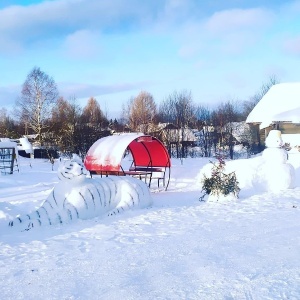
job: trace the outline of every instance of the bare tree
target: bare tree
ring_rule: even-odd
[[[250,100],[245,101],[243,105],[243,113],[245,120],[249,114],[253,109],[256,105],[269,90],[273,85],[280,83],[280,82],[275,75],[272,75],[267,82],[263,83],[257,92],[248,99]]]
[[[178,142],[179,144],[178,135],[174,136],[173,132],[178,129],[175,124],[175,119],[174,115],[175,115],[173,102],[172,98],[168,97],[160,103],[159,107],[158,118],[159,122],[161,122],[163,126],[162,128],[163,128],[161,135],[159,138],[164,142],[167,148],[170,155],[172,155],[172,146],[175,141],[177,149],[178,147]]]
[[[132,129],[136,131],[140,131],[145,133],[149,133],[152,129],[157,113],[156,104],[152,95],[146,91],[142,91],[134,98],[130,99],[129,114],[129,124]]]
[[[234,128],[234,123],[240,121],[241,117],[241,113],[239,111],[239,107],[237,102],[232,101],[228,101],[220,104],[217,108],[212,114],[212,118],[213,124],[217,129],[218,137],[218,142],[223,151],[227,145],[229,149],[230,158],[233,158],[233,154],[234,138],[233,134]]]
[[[21,97],[17,100],[16,105],[18,115],[25,123],[37,136],[39,144],[43,146],[43,134],[49,127],[47,122],[51,115],[52,109],[57,101],[58,94],[58,90],[55,81],[45,73],[38,68],[36,66],[28,75],[24,83],[22,88]]]
[[[108,125],[109,123],[107,119],[104,115],[97,100],[95,98],[91,97],[88,101],[87,105],[83,109],[81,117],[81,148],[80,152],[86,153],[92,144],[100,138],[109,135],[110,131],[108,129]]]
[[[211,149],[213,145],[213,134],[214,128],[211,123],[211,112],[209,108],[201,105],[198,105],[195,110],[196,124],[195,122],[196,128],[197,128],[199,133],[198,138],[198,142],[204,156],[207,157],[211,156]]]
[[[53,108],[51,121],[52,125],[53,139],[58,146],[61,151],[69,153],[77,153],[80,143],[79,136],[80,138],[80,123],[81,109],[77,102],[75,97],[73,97],[68,101],[61,97],[58,100],[57,105]]]
[[[179,92],[174,92],[173,94],[173,98],[175,102],[176,122],[179,129],[180,127],[180,131],[181,137],[180,135],[181,145],[181,156],[179,157],[183,158],[187,156],[187,146],[188,139],[187,132],[190,127],[190,125],[194,122],[195,118],[194,111],[195,109],[192,100],[191,92],[186,91],[183,91]]]
[[[5,108],[1,108],[0,111],[0,137],[15,138],[19,137],[18,136],[18,132],[17,131],[18,129],[16,124],[14,120],[13,120],[8,116],[7,109]]]
[[[82,114],[82,118],[83,122],[87,123],[93,126],[99,125],[102,126],[106,126],[108,122],[108,121],[101,109],[99,102],[93,97],[91,97],[88,101],[86,106],[84,108]]]
[[[163,102],[160,107],[160,118],[166,120],[170,123],[173,123],[177,128],[177,135],[172,137],[172,143],[176,142],[176,147],[177,157],[180,158],[186,157],[186,148],[187,134],[189,126],[195,121],[195,116],[194,112],[195,108],[192,99],[191,92],[184,90],[180,92],[175,91],[166,98]]]

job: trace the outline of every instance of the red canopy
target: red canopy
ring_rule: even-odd
[[[87,170],[92,171],[120,171],[122,159],[127,148],[129,149],[132,155],[135,166],[156,167],[171,167],[171,161],[167,150],[160,140],[154,137],[140,133],[130,133],[126,134],[114,135],[102,138],[95,142],[88,151],[84,163]]]

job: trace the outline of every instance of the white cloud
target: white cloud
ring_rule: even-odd
[[[300,11],[300,1],[298,0],[294,0],[296,1],[288,1],[282,4],[281,11],[283,15],[291,17],[297,16],[298,18]]]
[[[132,90],[141,89],[152,83],[149,82],[121,82],[112,84],[102,85],[95,85],[79,83],[61,82],[57,84],[61,95],[67,98],[74,96],[77,98],[96,96],[102,95],[111,94]]]
[[[203,23],[202,19],[206,12],[207,4],[201,4],[194,0],[163,0],[159,1],[121,0],[102,1],[94,0],[57,0],[53,1],[45,1],[38,4],[26,6],[10,6],[0,11],[0,36],[7,37],[17,45],[27,47],[37,40],[50,40],[54,38],[67,38],[66,49],[68,48],[68,43],[75,44],[82,32],[98,32],[104,34],[112,32],[124,33],[124,31],[151,30],[158,33],[176,37],[179,33],[187,34],[185,40],[196,40],[180,49],[180,55],[186,56],[193,55],[201,49],[198,41],[206,36],[205,41],[209,41],[211,35],[223,38],[225,34],[235,31],[248,30],[262,28],[272,19],[272,14],[268,10],[258,9],[235,9],[220,11],[214,14]],[[69,52],[75,56],[94,51],[93,48],[78,49],[79,53]],[[2,37],[0,44],[0,51],[9,40]],[[186,31],[192,23],[195,27],[192,34]]]
[[[63,32],[70,32],[83,28],[91,28],[96,27],[104,29],[116,29],[121,24],[123,29],[124,22],[133,22],[142,20],[146,13],[153,14],[152,5],[144,3],[142,6],[138,0],[123,1],[121,0],[108,1],[88,0],[63,0],[59,1],[46,1],[38,4],[27,6],[10,6],[4,9],[0,10],[0,32],[7,31],[16,34],[23,32],[27,29],[32,29],[31,35],[39,33],[41,29],[50,32],[55,29],[59,29]],[[57,34],[60,32],[53,32]]]
[[[0,35],[0,52],[4,53],[9,56],[14,56],[12,55],[20,54],[23,50],[22,44],[16,40],[4,35]]]
[[[195,12],[195,10],[193,11],[194,4],[194,0],[167,0],[165,4],[163,9],[160,14],[160,21],[165,21],[163,22],[171,23],[184,19],[186,20],[188,17],[192,17]]]
[[[275,77],[280,83],[282,80],[282,78],[286,77],[288,74],[287,70],[285,65],[279,66],[282,64],[275,62],[272,64],[268,65],[263,68],[263,74],[264,78],[271,78],[275,76]]]
[[[99,35],[98,33],[89,31],[87,30],[81,30],[77,31],[72,34],[68,35],[64,43],[63,47],[66,56],[74,59],[81,58],[79,59],[86,58],[92,58],[98,55],[101,51],[101,47],[98,45]]]
[[[10,110],[11,109],[12,109],[15,102],[18,96],[20,96],[22,87],[19,85],[7,85],[9,86],[1,87],[0,85],[0,107],[4,107]]]
[[[299,56],[300,54],[300,36],[296,36],[298,37],[289,38],[283,41],[283,50],[289,54],[295,55]]]
[[[180,33],[181,46],[178,52],[180,56],[184,57],[200,55],[205,55],[219,57],[223,55],[236,55],[242,53],[248,49],[255,46],[261,39],[266,29],[268,29],[272,22],[274,17],[273,13],[267,10],[259,9],[234,9],[228,10],[220,11],[203,20],[186,22],[182,27]]]
[[[263,28],[271,22],[273,18],[273,15],[270,11],[258,8],[252,9],[236,9],[226,10],[219,12],[214,13],[207,21],[204,27],[211,33],[218,34],[222,34],[230,32],[239,30],[259,29]]]
[[[201,48],[199,44],[195,43],[188,43],[179,48],[178,55],[184,58],[190,58],[194,56],[196,56],[200,49]]]
[[[239,89],[247,87],[248,81],[245,77],[242,77],[240,72],[233,71],[231,72],[225,73],[225,80],[234,88]]]
[[[245,31],[241,32],[234,32],[230,34],[224,35],[224,37],[220,38],[219,41],[219,48],[218,46],[219,51],[225,54],[233,55],[237,55],[243,53],[244,53],[244,51],[248,50],[255,46],[255,44],[259,42],[259,39],[260,35],[254,32],[248,31]]]

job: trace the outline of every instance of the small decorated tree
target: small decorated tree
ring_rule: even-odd
[[[217,163],[211,162],[213,165],[210,178],[205,175],[202,181],[203,183],[201,192],[203,193],[200,198],[201,201],[203,201],[206,195],[213,195],[218,198],[222,196],[227,196],[231,194],[238,198],[239,193],[240,189],[238,185],[239,183],[237,180],[235,172],[233,172],[226,174],[225,171],[225,161],[221,156],[217,156],[218,161]]]

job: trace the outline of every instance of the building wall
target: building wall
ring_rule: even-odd
[[[282,134],[299,134],[300,132],[300,123],[295,124],[291,123],[283,123],[279,124],[279,130],[281,130]]]
[[[268,135],[268,134],[272,129],[276,129],[280,130],[283,136],[283,139],[285,143],[289,143],[294,146],[295,142],[300,138],[298,138],[300,134],[300,123],[286,123],[280,122],[274,126],[270,126],[260,131],[260,137],[263,144],[265,140],[265,139]]]

